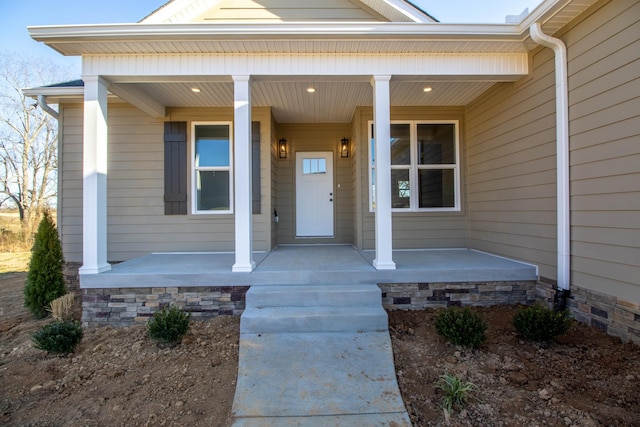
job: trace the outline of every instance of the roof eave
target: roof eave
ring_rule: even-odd
[[[74,43],[127,41],[132,42],[161,41],[230,40],[351,40],[393,40],[412,39],[427,40],[431,39],[476,40],[498,39],[512,41],[522,41],[522,33],[517,25],[497,24],[453,24],[431,23],[357,23],[300,23],[254,24],[250,26],[239,23],[213,24],[118,24],[51,26],[36,26],[28,27],[29,33],[34,40],[44,43],[66,55],[64,45]]]

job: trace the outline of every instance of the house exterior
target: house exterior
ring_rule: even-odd
[[[82,82],[26,90],[26,94],[60,106],[59,225],[66,261],[79,268],[81,287],[119,262],[155,253],[232,252],[231,272],[253,274],[256,254],[287,244],[351,244],[360,250],[375,250],[373,265],[379,271],[397,269],[392,250],[469,248],[534,264],[538,269],[537,294],[551,300],[558,289],[566,290],[573,317],[627,340],[640,342],[640,92],[640,2],[633,0],[548,0],[514,24],[443,24],[408,2],[397,0],[336,0],[293,6],[278,0],[173,0],[136,24],[30,27],[31,36],[65,55],[82,55]]]

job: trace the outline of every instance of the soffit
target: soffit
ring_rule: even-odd
[[[350,123],[356,106],[373,106],[373,91],[370,83],[365,81],[318,81],[301,79],[294,81],[257,80],[251,83],[251,93],[252,107],[271,107],[275,120],[279,123]],[[392,81],[390,87],[391,104],[395,107],[408,106],[432,107],[465,106],[492,86],[496,82],[416,81]],[[179,82],[171,83],[131,83],[123,85],[134,85],[148,94],[153,94],[154,99],[167,106],[174,107],[230,107],[233,103],[233,84],[224,82]],[[191,92],[192,86],[201,89],[199,93]],[[313,94],[306,91],[309,87],[317,89]],[[429,93],[422,90],[427,86],[433,88]]]

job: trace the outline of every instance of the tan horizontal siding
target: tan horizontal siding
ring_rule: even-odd
[[[152,252],[177,251],[232,251],[234,247],[234,215],[164,215],[164,171],[163,120],[151,118],[137,109],[124,105],[109,105],[109,116],[107,228],[108,234],[108,261],[121,261]],[[82,105],[64,107],[64,129],[62,157],[62,204],[64,211],[61,230],[66,260],[80,262],[82,258]],[[229,109],[178,109],[171,112],[172,120],[227,121],[233,116]],[[254,216],[254,249],[267,251],[271,238],[266,233],[270,219],[270,201],[263,198],[262,214]],[[270,113],[269,109],[255,109],[252,120],[267,120],[267,126],[261,126],[263,145],[263,158],[268,159],[270,155]],[[262,194],[269,193],[269,180],[262,178]],[[262,160],[261,166],[263,178],[269,172],[269,164]]]
[[[196,20],[209,22],[222,21],[273,21],[277,22],[284,21],[316,21],[320,20],[343,21],[371,21],[378,20],[374,16],[352,2],[345,0],[324,0],[320,2],[293,2],[285,0],[235,0],[226,2],[204,14]]]
[[[640,272],[640,155],[640,58],[640,2],[632,0],[618,0],[600,3],[557,34],[568,47],[571,186],[572,283],[578,286],[639,302]],[[539,265],[541,275],[556,278],[555,199],[555,110],[553,55],[548,48],[534,50],[532,76],[514,84],[499,84],[467,108],[470,240],[472,247],[522,259]],[[529,154],[530,161],[523,163]]]
[[[544,50],[534,55],[532,77],[522,82],[498,84],[468,107],[466,112],[468,201],[469,215],[469,241],[470,247],[530,262],[540,266],[541,274],[548,276],[555,273],[555,104],[553,54]]]

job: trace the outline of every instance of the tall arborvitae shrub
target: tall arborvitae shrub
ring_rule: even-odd
[[[34,241],[27,279],[24,291],[25,305],[35,317],[40,318],[46,316],[50,302],[66,293],[63,272],[64,260],[61,245],[56,227],[49,213],[45,212],[44,216],[39,225]]]

